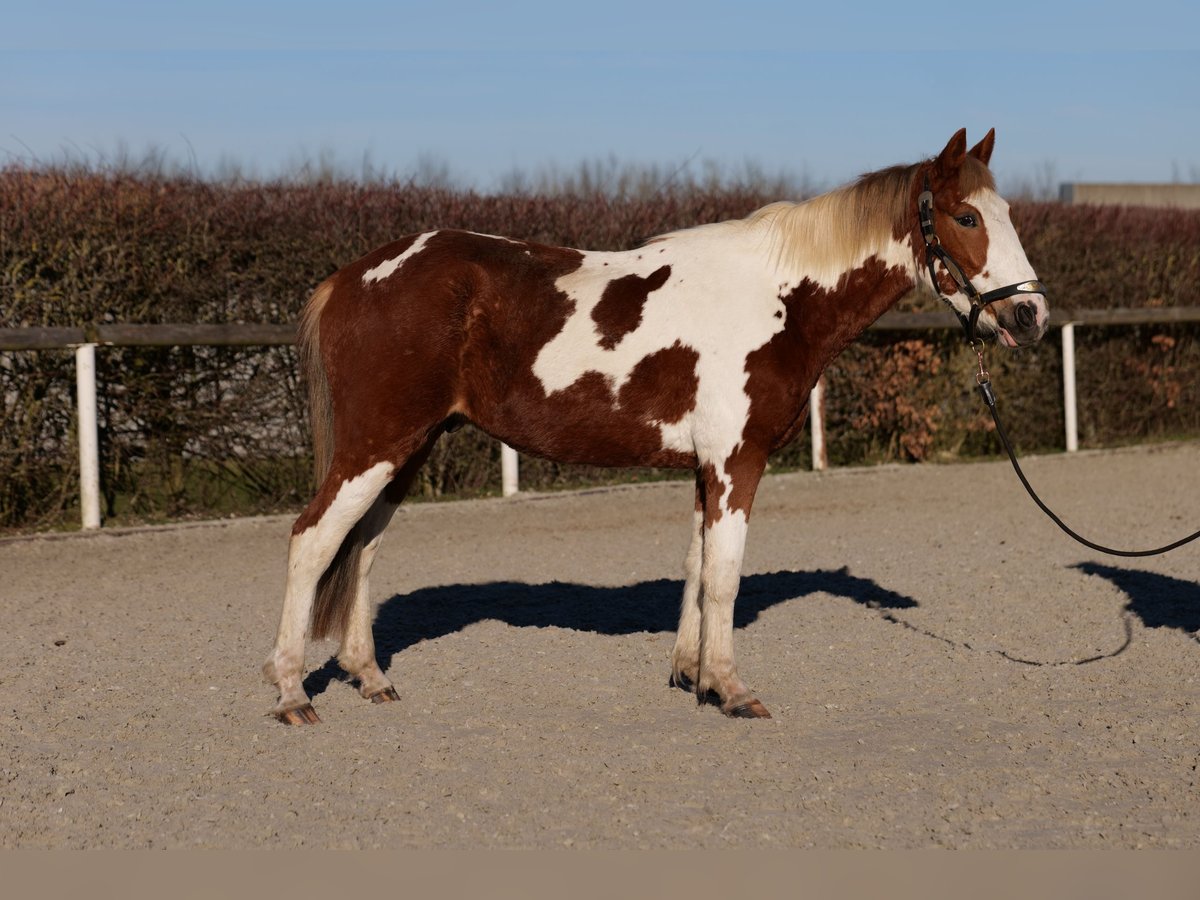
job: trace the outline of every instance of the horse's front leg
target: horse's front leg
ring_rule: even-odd
[[[684,565],[685,582],[675,643],[672,653],[671,685],[689,691],[694,691],[699,678],[701,630],[701,574],[703,553],[706,494],[704,469],[696,471],[695,484],[695,504],[691,538]]]
[[[740,678],[734,658],[733,635],[734,604],[739,587],[750,504],[763,468],[748,467],[722,477],[726,490],[706,490],[704,530],[701,569],[701,593],[700,662],[696,693],[702,700],[716,696],[725,715],[749,718],[770,718],[770,713]]]
[[[685,561],[685,582],[675,643],[672,653],[670,683],[674,686],[690,691],[694,690],[699,678],[701,614],[700,600],[701,584],[701,569],[704,539],[703,490],[698,478],[697,489],[697,507],[693,521],[692,537]]]

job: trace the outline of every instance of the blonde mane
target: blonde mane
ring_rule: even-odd
[[[863,175],[856,181],[803,202],[782,201],[770,204],[752,213],[743,221],[748,226],[765,228],[769,236],[771,254],[777,265],[788,271],[835,277],[858,266],[873,254],[883,251],[896,235],[907,234],[915,225],[913,201],[916,191],[915,182],[926,164],[896,166]],[[995,188],[994,181],[986,165],[969,156],[959,175],[959,187],[964,197],[981,188]]]

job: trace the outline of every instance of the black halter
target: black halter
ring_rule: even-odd
[[[1047,289],[1040,280],[1025,281],[998,288],[981,294],[974,286],[961,267],[943,247],[935,231],[933,195],[926,175],[922,192],[918,197],[918,217],[921,231],[926,247],[926,262],[933,289],[939,298],[949,305],[959,319],[964,329],[968,343],[973,345],[977,342],[976,325],[980,314],[988,305],[1002,299],[1019,294],[1047,294]],[[940,261],[947,272],[967,297],[971,307],[968,315],[959,312],[939,288],[934,267],[935,259]]]

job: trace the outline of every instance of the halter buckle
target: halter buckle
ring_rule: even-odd
[[[984,359],[984,354],[985,344],[981,339],[973,338],[968,344],[977,356],[978,368],[975,378],[977,385],[981,387],[990,383],[990,372],[987,370]]]
[[[923,191],[918,195],[918,216],[920,228],[924,239],[927,246],[931,247],[940,245],[940,240],[936,233],[934,222],[934,209],[932,192],[929,185],[928,178],[926,178]]]

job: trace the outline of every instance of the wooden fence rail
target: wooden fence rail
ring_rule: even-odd
[[[88,529],[100,527],[100,499],[95,370],[95,348],[105,346],[276,346],[294,344],[297,326],[290,324],[235,323],[231,324],[106,324],[81,327],[46,327],[0,328],[0,351],[75,350],[80,460],[82,527]],[[1137,308],[1054,310],[1050,325],[1061,330],[1065,421],[1065,448],[1070,452],[1078,448],[1074,340],[1076,326],[1168,325],[1200,322],[1200,307]],[[958,328],[957,322],[944,312],[891,313],[886,313],[871,326],[871,330],[903,332],[939,331]],[[826,468],[822,378],[810,397],[810,426],[814,469]],[[503,493],[507,496],[518,491],[518,459],[515,451],[503,444],[501,456]]]
[[[296,338],[296,326],[292,324],[267,324],[235,323],[231,324],[110,324],[81,327],[36,327],[0,329],[0,351],[68,349],[87,343],[98,345],[160,347],[173,346],[267,346],[293,344]]]
[[[116,346],[265,346],[293,344],[296,336],[296,326],[291,324],[231,323],[227,324],[104,324],[79,327],[34,326],[15,328],[0,328],[0,351],[71,349],[85,343]],[[1060,327],[1066,324],[1093,326],[1160,325],[1200,322],[1200,307],[1149,307],[1143,308],[1053,310],[1050,327]],[[943,312],[901,312],[889,311],[871,325],[869,330],[886,331],[940,331],[957,327],[952,317]]]

